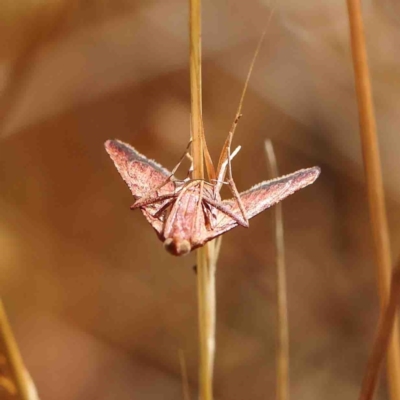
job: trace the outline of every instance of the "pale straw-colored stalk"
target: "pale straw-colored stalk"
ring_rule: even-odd
[[[284,235],[283,220],[282,201],[274,206],[275,218],[275,247],[277,275],[277,311],[278,341],[276,360],[277,360],[276,395],[277,400],[289,400],[289,335],[288,320],[287,297],[286,272],[284,244]],[[272,178],[277,178],[279,175],[276,159],[272,143],[270,140],[265,140],[265,149],[271,172]]]
[[[215,278],[218,247],[214,242],[208,243],[197,251],[197,272],[200,351],[200,365],[199,388],[201,400],[213,400],[212,386],[215,351],[215,332],[216,310]],[[203,151],[205,144],[203,143],[202,100],[201,65],[201,0],[190,0],[190,71],[191,105],[192,148],[193,166],[193,179],[204,179]]]
[[[365,40],[360,0],[347,0],[354,71],[358,105],[361,143],[367,184],[371,223],[373,235],[377,269],[377,280],[382,314],[386,308],[389,298],[392,264],[384,193],[374,111]],[[400,357],[398,319],[396,316],[394,323],[393,331],[387,355],[389,392],[391,400],[400,400]]]

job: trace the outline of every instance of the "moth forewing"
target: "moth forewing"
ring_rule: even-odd
[[[313,183],[318,178],[320,171],[319,166],[300,170],[288,175],[271,180],[262,182],[256,185],[244,192],[240,193],[240,197],[245,209],[246,215],[249,220],[253,217],[299,190]],[[239,225],[238,218],[233,218],[229,213],[239,217],[240,213],[239,205],[235,198],[222,201],[221,204],[230,213],[219,210],[216,223],[212,233],[210,230],[207,240],[211,240],[225,232]]]
[[[163,194],[174,191],[174,186],[172,182],[167,182],[167,178],[171,175],[171,172],[164,168],[159,164],[154,161],[149,159],[140,153],[128,144],[118,140],[109,140],[105,142],[105,149],[110,156],[122,178],[127,184],[135,198],[141,198],[149,194],[156,188],[164,184],[161,191]]]
[[[172,173],[154,161],[149,159],[137,151],[130,145],[118,140],[109,140],[105,142],[105,149],[113,161],[117,170],[130,189],[136,201],[136,202],[152,196],[159,200],[140,207],[143,214],[156,231],[161,239],[164,225],[164,220],[163,215],[158,214],[175,195],[175,188],[173,183],[169,179]],[[164,196],[163,200],[160,196]]]
[[[313,167],[311,168],[303,169],[287,175],[271,180],[262,182],[254,186],[248,190],[240,194],[242,200],[245,206],[248,217],[249,219],[268,208],[284,199],[299,190],[311,184],[316,180],[320,173],[320,167]]]

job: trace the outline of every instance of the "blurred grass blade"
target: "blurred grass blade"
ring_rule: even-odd
[[[278,338],[276,396],[276,400],[289,400],[289,336],[288,321],[287,300],[286,271],[284,245],[284,237],[283,220],[282,203],[280,202],[274,206],[275,216],[275,236],[276,256],[277,278],[277,306]],[[271,172],[271,177],[276,179],[279,175],[276,159],[271,140],[265,140],[265,149]]]
[[[190,400],[190,393],[188,376],[184,353],[182,349],[180,349],[178,355],[179,355],[179,359],[181,371],[182,385],[183,400]]]
[[[32,380],[23,363],[18,346],[16,342],[9,323],[2,301],[0,299],[0,341],[5,350],[6,361],[10,368],[14,385],[17,391],[18,400],[39,400],[36,390]],[[12,390],[12,386],[8,387]]]
[[[347,0],[354,71],[358,105],[361,142],[367,183],[371,222],[373,234],[377,268],[378,289],[380,298],[381,310],[385,309],[389,298],[391,271],[392,266],[389,235],[388,230],[383,186],[378,143],[376,131],[376,122],[373,107],[371,86],[370,81],[360,0]],[[388,379],[390,390],[390,399],[395,400],[400,400],[400,355],[398,325],[398,319],[395,318],[392,337],[388,355]]]
[[[381,314],[376,336],[370,357],[367,366],[362,385],[359,400],[372,400],[376,387],[383,360],[387,350],[395,319],[396,313],[400,299],[400,261],[395,268],[392,278],[389,301],[385,310]]]

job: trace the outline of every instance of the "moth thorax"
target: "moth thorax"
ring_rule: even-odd
[[[187,240],[181,240],[177,239],[167,238],[164,242],[164,246],[167,251],[172,254],[178,256],[180,256],[188,254],[191,250],[191,246],[189,241]]]

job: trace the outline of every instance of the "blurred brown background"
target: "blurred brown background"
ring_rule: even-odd
[[[194,255],[177,259],[167,254],[140,212],[130,212],[131,197],[104,150],[103,141],[115,137],[131,143],[141,152],[172,170],[187,144],[189,137],[188,9],[187,1],[82,0],[0,1],[0,283],[1,293],[27,366],[35,382],[42,400],[182,399],[178,349],[184,350],[193,398],[197,387],[197,312]],[[359,138],[345,1],[283,2],[220,0],[203,3],[203,80],[206,135],[213,158],[217,158],[232,121],[256,43],[268,21],[271,7],[276,8],[254,71],[234,144],[243,146],[232,167],[239,191],[269,177],[263,147],[265,138],[273,139],[281,174],[314,165],[322,166],[322,175],[314,185],[284,201],[284,210],[288,279],[291,358],[291,394],[293,399],[355,399],[358,391],[378,315],[375,276]],[[272,399],[275,386],[276,295],[272,214],[270,210],[251,221],[250,229],[238,228],[224,236],[217,277],[218,297],[217,355],[215,377],[215,394],[217,399]],[[400,251],[400,173],[398,155],[400,150],[399,7],[394,0],[364,1],[364,11],[394,261]]]

